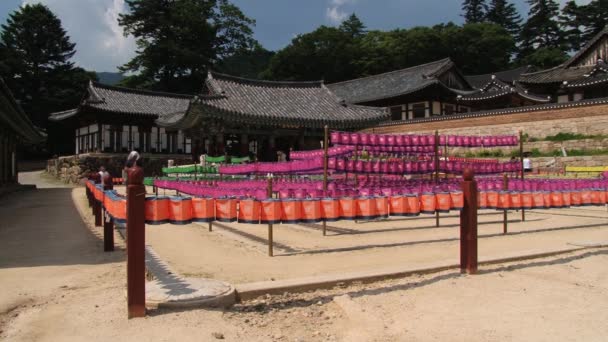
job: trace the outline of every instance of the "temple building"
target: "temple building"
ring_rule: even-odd
[[[459,103],[468,105],[476,111],[525,106],[547,103],[552,102],[552,97],[548,95],[533,94],[519,82],[520,76],[530,70],[530,66],[525,66],[509,70],[494,73],[486,74],[465,76],[465,78],[473,88],[478,91],[457,97]]]
[[[432,116],[466,112],[471,110],[470,106],[458,104],[457,96],[474,93],[476,90],[472,88],[450,59],[446,58],[441,60],[421,65],[385,73],[327,85],[328,88],[347,102],[370,106],[385,107],[389,108],[392,121],[427,118]]]
[[[389,107],[392,121],[412,120],[484,110],[545,103],[550,101],[550,97],[543,95],[536,95],[531,93],[515,80],[525,69],[521,68],[492,74],[469,76],[464,76],[458,69],[452,60],[448,58],[442,60],[391,72],[327,85],[331,90],[348,102],[370,106]]]
[[[74,150],[76,154],[91,152],[123,153],[133,149],[146,153],[191,154],[194,158],[203,153],[213,155],[254,156],[263,161],[277,160],[277,151],[283,151],[320,148],[324,126],[328,125],[333,129],[355,129],[368,127],[388,119],[386,109],[348,104],[337,96],[321,82],[277,82],[253,80],[209,72],[205,84],[206,93],[197,96],[162,93],[109,86],[91,82],[88,87],[82,103],[75,109],[52,114],[50,120],[64,124],[73,132]]]
[[[78,154],[90,152],[127,152],[134,149],[147,153],[171,153],[183,154],[191,152],[191,140],[185,137],[182,132],[168,132],[156,125],[155,120],[162,116],[179,113],[183,114],[187,111],[194,96],[145,91],[105,85],[94,82],[90,82],[81,103],[77,108],[52,114],[48,120],[61,123],[69,132],[73,132],[74,153]]]
[[[517,81],[532,91],[539,93],[550,94],[559,103],[604,97],[608,97],[608,66],[607,62],[608,54],[608,26],[592,39],[577,53],[565,62],[553,68],[536,72],[522,73]]]
[[[32,123],[28,117],[23,111],[2,79],[0,77],[0,187],[18,182],[17,175],[18,170],[17,165],[17,146],[27,144],[33,144],[43,142],[46,138]]]

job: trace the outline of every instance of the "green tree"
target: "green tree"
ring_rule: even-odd
[[[96,79],[94,73],[89,73],[80,68],[75,68],[70,59],[75,53],[75,44],[71,42],[59,20],[46,6],[40,4],[26,5],[9,15],[6,24],[1,25],[0,42],[0,74],[6,81],[17,99],[36,125],[46,128],[48,113],[64,109],[77,105],[82,95],[82,90],[89,78]]]
[[[223,59],[214,67],[216,71],[232,75],[254,79],[258,79],[262,77],[262,72],[266,70],[274,53],[263,48],[260,44],[256,43],[251,49],[243,50]]]
[[[564,42],[569,50],[579,50],[582,42],[581,31],[583,16],[583,8],[577,5],[575,1],[571,0],[565,4],[559,16],[559,21],[562,31]]]
[[[559,11],[558,3],[553,0],[527,0],[528,4],[531,6],[529,11],[528,18],[522,28],[520,36],[521,40],[520,47],[520,60],[540,48],[560,48],[562,43],[562,36],[557,19]]]
[[[505,28],[493,23],[483,22],[485,23],[476,23],[466,24],[461,27],[453,27],[444,31],[443,35],[448,54],[460,69],[466,74],[474,74],[489,73],[506,69],[510,66],[510,60],[516,48],[514,39]]]
[[[462,4],[462,9],[464,13],[463,16],[465,20],[465,23],[474,23],[483,22],[486,18],[486,14],[488,10],[487,4],[485,0],[464,0]]]
[[[357,77],[355,61],[359,58],[361,52],[358,48],[357,39],[352,38],[352,32],[345,32],[340,28],[321,26],[314,31],[306,34],[299,35],[286,47],[275,54],[272,58],[268,68],[263,74],[264,78],[300,81],[315,80],[323,79],[328,83],[350,79]]]
[[[362,37],[366,32],[366,28],[362,21],[353,13],[345,20],[340,25],[339,29],[349,35],[353,38]]]
[[[587,43],[591,39],[608,25],[608,1],[604,0],[594,0],[582,8],[582,17],[580,20],[581,24],[584,26],[581,38],[583,44]]]
[[[240,9],[226,0],[125,0],[131,11],[120,16],[119,23],[124,29],[125,34],[132,34],[137,40],[137,55],[120,69],[124,72],[133,73],[137,76],[128,78],[121,83],[137,87],[158,89],[159,90],[190,93],[199,91],[208,69],[220,61],[242,51],[253,47],[252,28],[255,22],[243,14]]]
[[[487,13],[486,20],[490,22],[498,24],[508,31],[513,37],[517,37],[521,28],[522,19],[514,5],[514,4],[506,0],[490,0],[489,9]]]
[[[565,5],[560,16],[560,24],[564,32],[564,37],[569,49],[574,51],[578,50],[598,33],[605,28],[608,23],[608,0],[594,0],[586,5],[577,5],[575,1],[568,1]]]
[[[521,62],[522,65],[529,65],[533,66],[537,69],[547,69],[558,65],[564,62],[568,59],[568,54],[559,48],[544,47],[535,50],[534,52],[526,56]]]

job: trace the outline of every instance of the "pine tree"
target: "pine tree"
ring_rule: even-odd
[[[580,6],[581,10],[579,16],[579,23],[583,26],[581,38],[581,44],[584,44],[591,39],[608,25],[608,0],[595,0],[584,6]]]
[[[561,27],[565,44],[569,50],[576,51],[580,49],[582,40],[581,33],[582,35],[581,29],[583,17],[583,10],[582,6],[578,6],[574,0],[570,0],[565,4],[559,17],[559,23]]]
[[[523,25],[520,37],[521,41],[520,46],[520,58],[530,54],[536,49],[543,48],[561,48],[562,40],[562,34],[557,20],[557,16],[559,11],[559,7],[557,2],[553,0],[527,0],[530,7],[527,22]]]
[[[483,22],[486,18],[486,14],[488,10],[488,7],[485,0],[464,0],[462,5],[462,9],[464,13],[463,16],[465,20],[465,23],[474,23]]]
[[[517,37],[520,31],[522,19],[514,5],[506,0],[491,0],[489,5],[489,9],[487,13],[486,20],[497,24],[501,26],[507,30],[512,36]]]
[[[74,64],[70,60],[75,53],[75,44],[71,42],[62,26],[60,21],[46,6],[40,4],[26,5],[9,15],[6,24],[1,25],[0,42],[0,53],[2,57],[0,61],[0,73],[26,112],[31,116],[34,123],[45,128],[47,124],[47,117],[50,112],[67,109],[68,106],[75,106],[80,99],[81,87],[86,83],[89,76],[83,69],[74,68]]]
[[[130,9],[126,14],[120,14],[119,23],[124,29],[125,33],[133,35],[137,40],[138,49],[137,54],[132,60],[120,68],[121,71],[135,73],[134,77],[130,77],[122,83],[132,86],[144,87],[176,92],[194,92],[199,91],[208,69],[220,61],[252,47],[254,43],[251,26],[256,22],[245,16],[239,9],[227,0],[125,0]]]
[[[366,28],[362,21],[353,13],[347,19],[343,21],[339,27],[340,30],[348,34],[353,38],[360,37],[366,33]]]

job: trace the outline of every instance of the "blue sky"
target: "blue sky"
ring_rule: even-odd
[[[462,23],[460,7],[462,0],[231,0],[248,16],[258,21],[254,30],[255,37],[268,49],[276,50],[286,46],[296,34],[309,32],[321,25],[337,25],[343,18],[351,13],[356,13],[369,29],[384,29],[405,28],[422,25],[427,26],[450,21]],[[0,22],[4,23],[8,14],[24,3],[44,3],[61,19],[64,27],[77,47],[77,53],[73,59],[78,65],[90,70],[103,71],[116,71],[117,66],[125,63],[133,56],[135,45],[132,38],[123,36],[121,28],[116,23],[118,14],[127,10],[123,0],[0,0]],[[522,15],[526,15],[528,8],[525,0],[513,0]],[[590,0],[576,0],[580,4],[588,3]],[[563,4],[567,0],[559,0]]]

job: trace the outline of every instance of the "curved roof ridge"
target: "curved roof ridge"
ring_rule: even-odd
[[[320,87],[324,82],[323,80],[313,81],[277,81],[265,80],[253,79],[230,75],[217,72],[209,70],[208,75],[208,79],[219,79],[237,82],[238,83],[247,84],[255,86],[278,87],[304,88],[313,87]]]
[[[526,66],[521,66],[505,70],[498,71],[494,72],[480,74],[466,75],[464,76],[467,77],[473,77],[490,76],[499,74],[504,73],[510,72],[521,69],[528,69],[532,66],[528,65],[524,65]]]
[[[544,73],[555,70],[563,68],[565,63],[563,63],[554,67],[537,71],[532,72],[522,73],[521,76],[531,75],[535,75]]]
[[[104,84],[99,82],[91,81],[89,86],[95,88],[100,88],[127,93],[148,96],[152,96],[169,97],[176,98],[191,99],[196,95],[174,93],[148,90],[138,89],[124,87]]]
[[[378,74],[362,77],[350,80],[342,81],[340,82],[330,83],[330,85],[337,85],[344,84],[377,77],[384,76],[401,72],[412,69],[417,68],[428,66],[434,64],[446,63],[448,62],[453,63],[450,57],[447,57],[442,59],[413,66],[396,70],[391,71]]]

